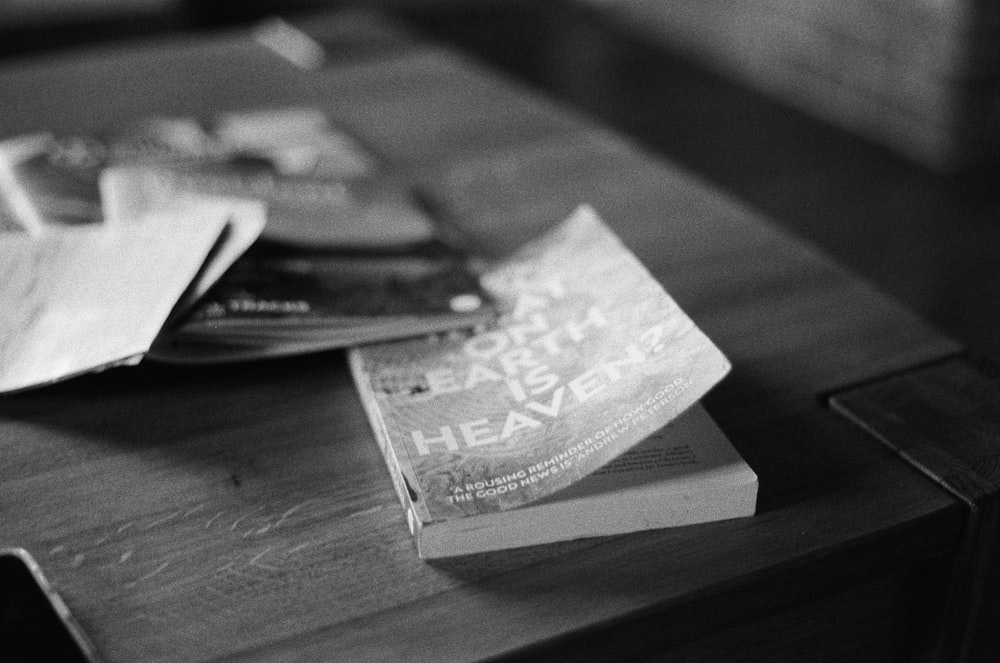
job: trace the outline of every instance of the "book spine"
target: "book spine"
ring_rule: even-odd
[[[407,478],[388,436],[383,417],[372,389],[370,377],[365,367],[361,353],[356,347],[347,351],[349,367],[368,419],[381,452],[392,479],[393,486],[406,515],[407,523],[411,533],[419,544],[422,527],[430,520],[429,513],[423,506],[418,493],[418,485],[415,480]]]

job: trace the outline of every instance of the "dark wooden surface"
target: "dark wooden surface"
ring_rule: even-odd
[[[340,352],[227,368],[175,369],[146,364],[0,400],[0,545],[22,545],[35,554],[107,660],[473,660],[496,656],[640,660],[670,649],[682,660],[733,658],[909,660],[932,647],[968,516],[965,505],[823,405],[826,394],[956,354],[961,349],[836,266],[717,191],[619,138],[437,46],[406,38],[357,56],[344,43],[360,37],[333,30],[325,68],[303,71],[238,32],[7,64],[0,72],[0,114],[0,136],[41,129],[86,130],[148,114],[179,114],[295,104],[315,105],[380,150],[423,186],[440,213],[489,248],[502,249],[558,220],[580,202],[590,202],[728,355],[735,371],[706,401],[711,412],[761,478],[759,514],[748,519],[427,563],[418,559]],[[317,22],[309,32],[325,42]]]
[[[992,626],[1000,622],[1000,576],[995,562],[1000,534],[1000,369],[993,361],[956,358],[839,393],[831,399],[834,408],[853,420],[968,505],[971,514],[956,567],[949,603],[954,606],[942,635],[941,649],[957,653],[956,660],[996,661],[1000,654],[1000,643]]]

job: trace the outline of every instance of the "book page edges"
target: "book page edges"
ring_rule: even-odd
[[[615,477],[589,477],[538,502],[502,512],[428,523],[418,535],[418,552],[422,558],[439,558],[590,537],[603,536],[716,521],[754,515],[759,478],[741,457],[701,405],[695,405],[691,411],[668,429],[678,428],[676,436],[682,439],[698,438],[708,446],[705,466],[689,473],[670,473],[659,478],[640,472],[622,479],[627,485],[615,487]]]
[[[758,485],[756,476],[743,474],[741,483],[694,492],[680,493],[664,490],[655,498],[628,494],[613,498],[602,496],[521,508],[497,514],[490,514],[471,519],[435,523],[417,534],[418,554],[425,559],[448,557],[522,547],[585,538],[607,536],[726,520],[754,515]],[[631,509],[639,499],[643,500],[643,508]],[[618,502],[612,510],[597,507],[607,507],[612,500]]]
[[[407,523],[411,533],[419,542],[422,529],[431,522],[431,517],[419,493],[419,485],[411,468],[403,468],[389,438],[379,406],[372,389],[370,375],[366,368],[362,354],[358,348],[350,348],[347,353],[349,367],[378,446],[391,476],[394,489],[406,515]]]

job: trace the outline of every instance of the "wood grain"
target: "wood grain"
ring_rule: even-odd
[[[788,660],[824,642],[838,641],[846,659],[878,641],[882,660],[908,660],[898,643],[934,626],[935,615],[901,608],[943,602],[942,583],[928,581],[951,569],[967,516],[961,503],[821,404],[819,395],[954,354],[960,348],[817,253],[693,177],[446,49],[418,44],[312,71],[286,68],[234,34],[218,38],[90,54],[81,59],[11,65],[0,73],[0,89],[17,91],[22,103],[0,109],[0,133],[119,120],[148,113],[205,113],[228,108],[313,103],[407,171],[462,231],[484,245],[505,247],[551,224],[580,202],[590,202],[731,359],[735,371],[706,400],[709,410],[760,477],[759,515],[749,519],[474,556],[430,564],[418,559],[341,354],[333,353],[242,366],[181,369],[150,365],[93,376],[0,402],[0,545],[22,545],[35,554],[108,661],[305,660],[472,660],[535,655],[607,661],[704,648],[737,659],[733,637],[769,623],[772,645]],[[826,609],[860,610],[874,620],[828,619]],[[781,646],[779,623],[807,635]]]

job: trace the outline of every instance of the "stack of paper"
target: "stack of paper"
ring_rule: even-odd
[[[94,224],[64,227],[45,227],[35,232],[7,232],[0,234],[0,277],[5,285],[0,291],[0,392],[21,390],[113,366],[137,362],[142,358],[185,293],[207,289],[206,275],[221,273],[236,257],[231,238],[244,238],[263,227],[262,210],[253,215],[248,203],[244,209],[246,224],[239,226],[230,222],[236,217],[223,205],[212,203],[203,206],[193,205],[176,214],[152,214],[126,225]]]
[[[495,316],[464,258],[435,240],[434,226],[407,184],[356,139],[329,126],[324,115],[308,108],[223,114],[206,123],[189,118],[152,118],[102,134],[72,136],[37,134],[0,141],[0,270],[5,286],[0,295],[0,392],[19,390],[148,357],[177,362],[220,362],[296,354],[479,324]]]

